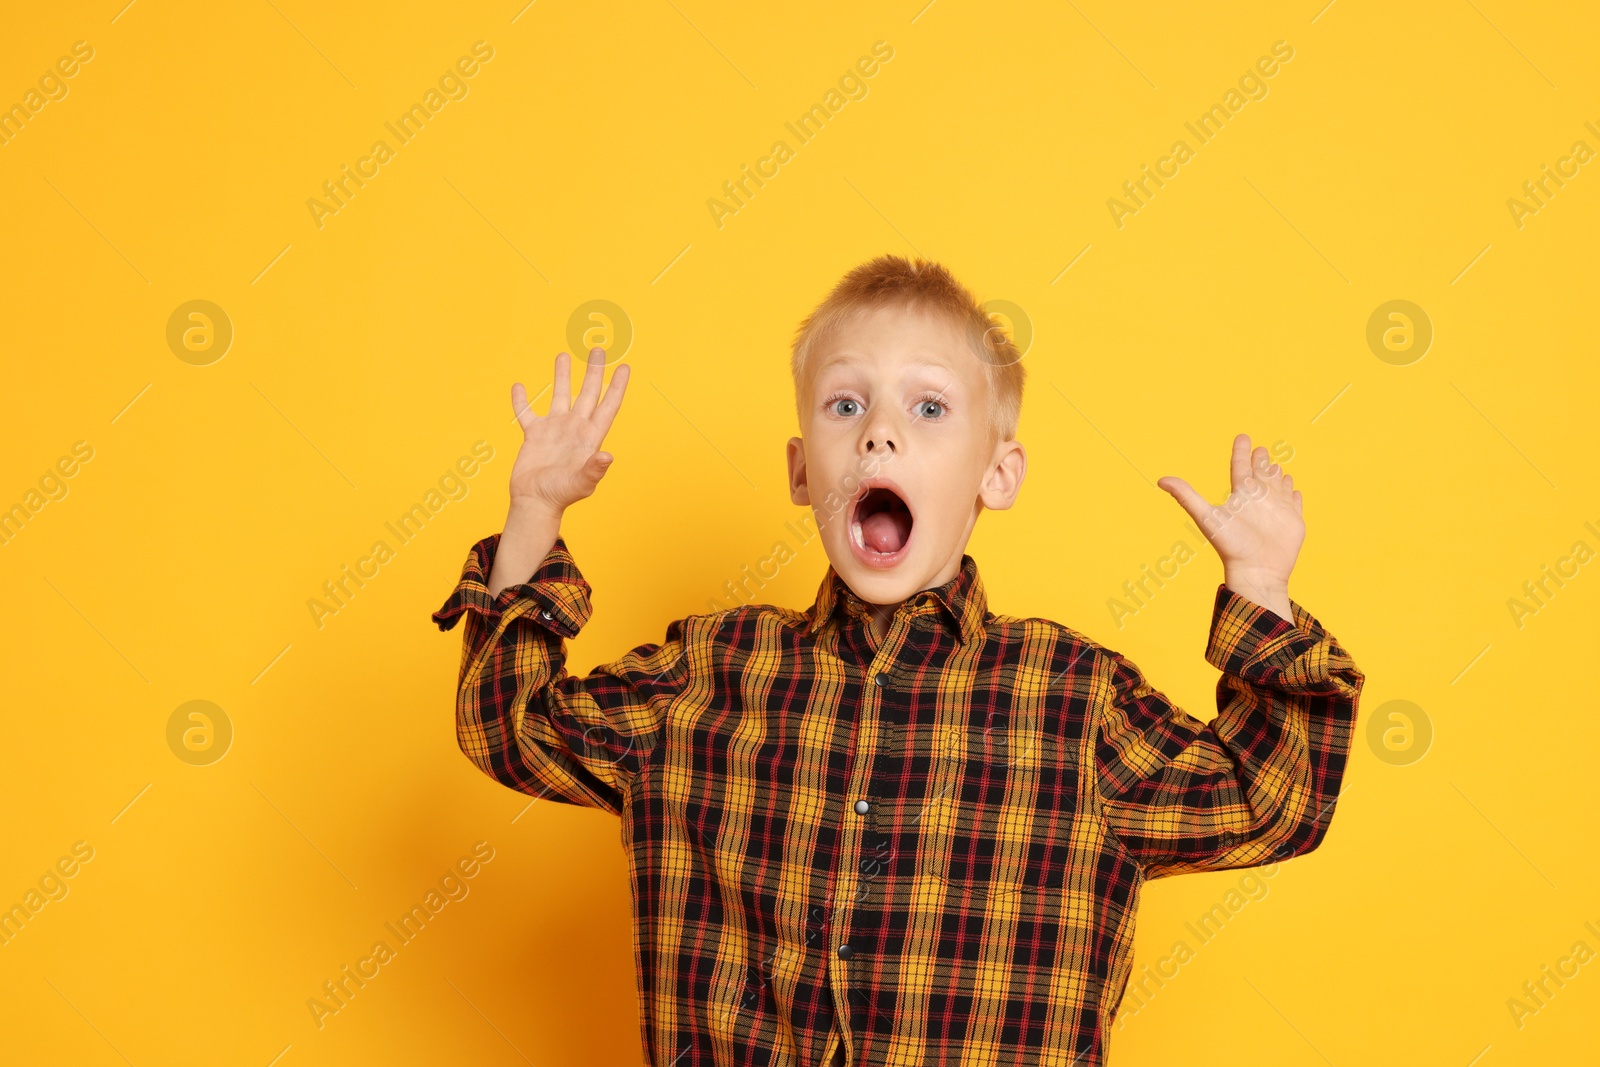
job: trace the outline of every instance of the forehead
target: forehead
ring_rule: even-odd
[[[814,375],[877,366],[923,366],[945,370],[967,378],[979,369],[969,340],[950,315],[933,309],[895,305],[860,309],[847,316],[822,339],[813,358]]]

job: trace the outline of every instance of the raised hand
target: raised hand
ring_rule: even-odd
[[[1241,433],[1234,438],[1230,463],[1231,495],[1220,505],[1212,505],[1184,480],[1170,475],[1157,480],[1157,485],[1172,495],[1201,529],[1223,562],[1227,587],[1293,621],[1286,585],[1305,536],[1301,494],[1263,446],[1251,449],[1249,435]]]
[[[563,351],[556,356],[552,397],[546,416],[532,412],[522,383],[512,385],[512,403],[525,438],[513,465],[510,482],[510,504],[505,527],[498,543],[487,584],[492,597],[511,585],[526,582],[548,555],[558,536],[561,517],[566,507],[592,494],[613,460],[613,455],[599,449],[620,407],[629,373],[627,364],[619,364],[602,396],[604,350],[591,350],[579,392],[574,400],[570,388],[570,357]]]
[[[599,449],[620,407],[628,379],[629,367],[619,363],[602,398],[604,349],[591,350],[577,398],[570,396],[570,356],[563,351],[555,359],[552,399],[546,416],[533,412],[522,383],[512,385],[512,403],[525,437],[512,468],[510,490],[513,506],[522,503],[545,507],[557,513],[592,494],[615,457]]]

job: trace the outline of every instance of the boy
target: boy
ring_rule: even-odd
[[[1023,481],[1026,454],[1015,436],[1024,373],[1016,349],[964,288],[940,265],[885,255],[851,271],[797,331],[791,361],[801,433],[787,442],[791,500],[813,508],[830,565],[809,610],[751,604],[672,621],[664,636],[578,678],[565,671],[565,644],[590,617],[590,590],[558,530],[563,509],[593,492],[613,458],[599,447],[621,404],[629,368],[621,363],[602,397],[603,351],[594,350],[573,400],[566,352],[557,356],[550,413],[534,415],[519,382],[511,393],[526,438],[514,465],[505,530],[474,545],[455,591],[433,618],[443,630],[466,618],[456,717],[460,748],[483,771],[514,790],[618,813],[628,851],[643,1048],[651,1065],[1097,1064],[1131,967],[1133,921],[1142,882],[1174,873],[1255,866],[1307,853],[1323,840],[1344,773],[1363,676],[1342,647],[1286,591],[1304,533],[1299,490],[1244,434],[1233,441],[1230,500],[1214,508],[1180,478],[1159,481],[1206,533],[1224,563],[1205,658],[1220,670],[1217,718],[1207,725],[1170,703],[1125,657],[1049,620],[992,614],[967,542],[981,510],[1009,508]]]

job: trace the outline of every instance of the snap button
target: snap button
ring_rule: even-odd
[[[849,959],[853,954],[853,948],[847,943],[839,944],[838,951],[838,957]]]
[[[887,687],[889,680],[889,675],[885,672],[878,672],[874,679],[875,683],[880,687]]]
[[[869,811],[870,805],[866,800],[858,800],[854,806],[855,812],[859,815],[864,815]]]
[[[554,615],[548,610],[542,610],[541,613],[542,618],[546,620],[552,620]]]

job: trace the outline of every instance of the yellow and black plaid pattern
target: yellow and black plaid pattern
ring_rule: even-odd
[[[445,631],[466,618],[456,717],[460,747],[484,773],[521,792],[619,814],[630,865],[642,1034],[647,1061],[657,1066],[831,1064],[841,1048],[849,1064],[1098,1064],[1131,967],[1133,924],[1142,882],[1165,874],[1254,866],[1305,854],[1324,839],[1341,788],[1363,676],[1344,649],[1296,602],[1293,624],[1219,585],[1205,658],[1220,670],[1217,719],[1205,724],[1161,696],[1126,658],[1053,621],[991,614],[974,559],[964,555],[958,577],[907,600],[880,641],[866,623],[866,608],[830,566],[808,611],[753,604],[675,620],[662,637],[580,677],[566,671],[565,644],[591,616],[590,588],[561,538],[529,581],[490,597],[486,586],[499,534],[474,545],[455,589],[433,619]]]

